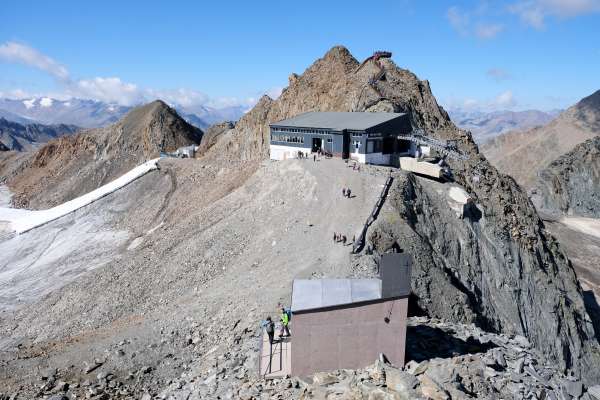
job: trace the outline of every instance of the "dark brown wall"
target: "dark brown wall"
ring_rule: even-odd
[[[364,367],[375,362],[380,353],[384,354],[390,362],[397,366],[404,366],[406,330],[407,298],[376,303],[294,315],[292,322],[293,347],[292,352],[292,374],[298,376],[306,376],[319,371],[327,371],[342,368],[354,369]],[[384,321],[391,311],[389,323]]]

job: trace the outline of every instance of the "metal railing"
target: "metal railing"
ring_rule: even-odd
[[[418,129],[413,132],[415,133],[397,135],[398,139],[410,141],[417,144],[430,146],[445,155],[449,157],[464,161],[468,159],[468,157],[461,153],[458,148],[455,140],[440,140],[424,134],[423,130]]]
[[[371,213],[367,219],[359,236],[354,243],[352,252],[357,253],[361,251],[365,244],[366,238],[366,234],[369,227],[376,219],[384,203],[394,178],[390,175],[387,179],[380,195]]]

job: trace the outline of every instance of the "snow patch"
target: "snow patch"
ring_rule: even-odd
[[[48,108],[46,107],[51,107],[53,103],[53,101],[51,98],[45,97],[40,100],[40,105],[43,107]]]
[[[158,158],[146,162],[134,168],[125,174],[111,182],[91,192],[52,208],[45,210],[36,211],[0,207],[0,221],[7,221],[11,223],[13,230],[20,234],[62,217],[87,205],[125,186],[150,171],[158,168],[157,165]]]
[[[25,106],[28,110],[29,109],[35,106],[36,99],[34,97],[33,99],[25,100],[22,102]]]

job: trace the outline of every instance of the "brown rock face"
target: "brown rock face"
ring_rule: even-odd
[[[559,115],[555,120],[544,126],[525,131],[508,132],[483,145],[482,150],[491,163],[496,166],[499,170],[512,176],[523,186],[530,188],[535,183],[538,173],[561,155],[570,151],[578,144],[583,142],[600,134],[600,90],[582,100]]]
[[[512,178],[501,174],[480,154],[469,132],[458,129],[450,120],[447,113],[437,104],[427,81],[422,81],[409,71],[399,68],[389,59],[380,60],[385,69],[385,75],[374,88],[366,83],[378,71],[371,61],[357,73],[358,62],[344,47],[335,47],[300,75],[291,75],[289,86],[276,101],[265,97],[229,131],[221,137],[209,152],[230,159],[263,159],[268,157],[269,123],[310,111],[372,111],[409,112],[414,127],[421,128],[434,137],[457,140],[460,150],[469,157],[466,161],[449,160],[457,181],[466,189],[478,205],[481,215],[470,219],[457,221],[444,200],[412,178],[405,178],[398,181],[390,193],[391,202],[396,211],[391,224],[382,224],[375,228],[370,237],[376,252],[385,252],[395,244],[415,255],[413,286],[416,290],[418,307],[431,315],[454,321],[473,322],[492,330],[525,335],[544,356],[564,368],[571,369],[589,381],[600,378],[600,373],[591,366],[600,364],[600,354],[593,325],[582,301],[581,290],[572,266],[554,239],[546,233],[544,226],[527,196]]]
[[[172,151],[182,146],[200,142],[203,132],[190,125],[178,116],[176,112],[161,101],[156,101],[132,110],[122,120],[111,126],[88,130],[80,134],[53,140],[37,151],[16,175],[9,178],[8,183],[15,194],[13,201],[19,207],[44,208],[56,205],[86,193],[116,178],[135,166],[145,161],[159,156],[160,151]]]

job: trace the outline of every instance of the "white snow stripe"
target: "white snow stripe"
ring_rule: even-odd
[[[0,208],[0,219],[11,223],[13,229],[20,234],[62,217],[79,209],[123,187],[149,172],[157,168],[158,158],[146,162],[134,168],[113,181],[96,189],[91,192],[52,208],[45,210],[20,210]]]

